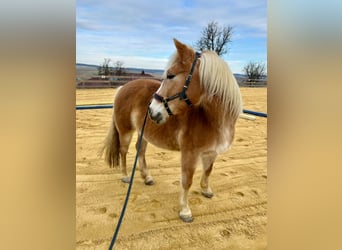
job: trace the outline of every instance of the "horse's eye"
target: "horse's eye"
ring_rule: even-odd
[[[172,79],[176,76],[172,74],[168,74],[167,77],[167,79]]]

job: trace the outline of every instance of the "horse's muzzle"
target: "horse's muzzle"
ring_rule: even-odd
[[[162,122],[161,121],[163,120],[163,117],[161,113],[160,112],[156,112],[154,113],[152,109],[149,106],[148,110],[149,118],[150,116],[151,120],[158,124]]]

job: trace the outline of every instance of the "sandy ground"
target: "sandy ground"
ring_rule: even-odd
[[[194,218],[193,223],[184,223],[178,218],[179,206],[180,154],[155,147],[149,143],[146,156],[150,171],[155,181],[155,186],[145,186],[138,171],[135,177],[132,192],[118,238],[115,244],[115,249],[267,249],[266,231],[267,221],[267,195],[266,191],[267,173],[267,118],[257,117],[256,120],[239,119],[234,143],[231,149],[217,158],[210,180],[211,187],[215,195],[211,200],[200,195],[199,182],[202,170],[200,165],[195,174],[189,197],[190,204]],[[112,109],[99,109],[95,110],[76,110],[76,245],[77,249],[108,249],[125,197],[128,185],[120,181],[121,174],[119,169],[111,169],[97,156],[97,152],[107,132],[111,119]],[[267,113],[267,88],[241,88],[244,104],[244,108]],[[91,90],[76,90],[76,104],[112,103],[115,89],[93,89]],[[130,172],[135,156],[136,135],[132,141],[127,160]]]

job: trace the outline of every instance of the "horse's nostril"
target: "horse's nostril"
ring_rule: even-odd
[[[154,114],[150,108],[149,110],[149,115],[152,120],[158,124],[162,119],[162,114],[159,112],[155,113]]]
[[[155,117],[155,120],[159,123],[162,119],[162,114],[159,112],[158,112]]]

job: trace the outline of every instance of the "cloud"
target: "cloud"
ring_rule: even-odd
[[[94,63],[102,63],[103,57],[99,62],[95,62],[99,56],[114,57],[118,56],[127,57],[127,63],[139,62],[154,65],[153,60],[159,61],[167,60],[174,50],[172,38],[176,38],[190,45],[200,38],[202,28],[210,21],[215,20],[222,25],[232,25],[234,29],[233,40],[239,42],[256,38],[263,38],[266,45],[266,1],[242,0],[216,0],[206,1],[202,0],[192,1],[181,0],[169,1],[149,0],[151,1],[123,0],[110,1],[100,0],[96,1],[90,0],[78,0],[76,12],[76,29],[77,47],[76,52],[77,62]],[[81,60],[90,60],[85,62]]]

